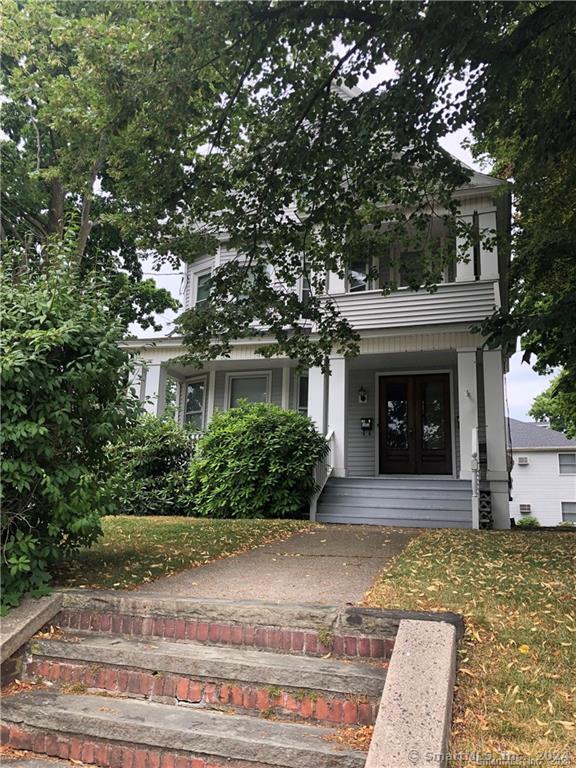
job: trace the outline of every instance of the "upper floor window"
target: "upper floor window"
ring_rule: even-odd
[[[559,470],[560,474],[576,474],[576,453],[559,453]]]
[[[184,423],[198,429],[203,429],[205,422],[205,406],[206,380],[203,378],[197,380],[191,381],[186,384],[184,415]]]
[[[362,260],[358,260],[351,263],[348,268],[347,276],[349,292],[357,292],[369,290],[369,281],[368,276],[369,266],[367,262]]]
[[[195,286],[195,305],[200,306],[208,301],[209,299],[211,283],[211,272],[209,270],[196,275]]]

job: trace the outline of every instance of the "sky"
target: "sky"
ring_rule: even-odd
[[[506,377],[506,389],[508,408],[508,415],[515,419],[526,420],[531,420],[528,413],[534,399],[537,395],[546,389],[552,376],[541,376],[534,372],[530,365],[522,362],[522,353],[518,352],[511,357],[509,365],[509,371]],[[487,170],[481,168],[463,144],[470,136],[467,130],[462,129],[446,137],[441,142],[442,146],[457,158],[476,170]],[[152,272],[152,264],[146,263],[144,267],[148,277],[152,277],[160,286],[168,289],[177,299],[182,300],[180,292],[183,284],[183,270],[178,271],[172,270],[167,265],[163,266],[160,274]],[[131,331],[139,336],[164,336],[173,329],[172,322],[177,313],[169,311],[158,317],[163,326],[162,332],[155,334],[149,330],[143,333],[135,326]]]

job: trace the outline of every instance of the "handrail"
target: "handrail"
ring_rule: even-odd
[[[479,512],[479,497],[480,475],[479,444],[477,427],[472,428],[471,453],[471,464],[472,486],[472,529],[479,529],[480,525]]]
[[[314,468],[313,474],[316,488],[313,496],[310,501],[310,520],[315,522],[316,518],[318,500],[327,482],[333,471],[332,456],[334,444],[334,430],[330,429],[325,437],[327,449],[323,457],[319,459]]]

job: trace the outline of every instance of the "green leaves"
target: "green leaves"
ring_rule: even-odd
[[[198,443],[197,452],[190,466],[190,490],[194,498],[196,514],[209,517],[238,518],[257,518],[294,517],[303,513],[306,504],[315,489],[313,475],[315,464],[326,452],[325,438],[317,432],[311,420],[298,412],[283,410],[275,405],[243,403],[237,408],[215,413],[206,432]]]
[[[123,334],[122,326],[102,303],[101,281],[90,273],[80,277],[70,266],[70,254],[50,245],[51,270],[49,274],[4,270],[0,290],[3,318],[0,340],[2,355],[0,369],[3,398],[1,444],[2,515],[3,605],[15,605],[24,593],[45,591],[53,563],[70,551],[93,542],[100,533],[100,510],[107,505],[106,488],[97,478],[104,465],[106,444],[138,413],[139,404],[126,398],[126,387],[131,368],[130,357],[118,347]],[[7,247],[6,260],[10,263],[11,251]]]

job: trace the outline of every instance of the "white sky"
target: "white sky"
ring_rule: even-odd
[[[510,370],[506,377],[506,386],[509,416],[522,420],[529,420],[528,411],[536,395],[546,389],[552,376],[540,376],[527,364],[521,362],[522,354],[518,352],[510,359]],[[470,138],[469,131],[462,129],[446,137],[441,142],[442,146],[456,157],[477,170],[483,170],[473,158],[470,152],[462,146],[462,142]],[[158,285],[168,289],[176,298],[181,299],[180,292],[182,281],[182,269],[179,273],[172,271],[168,265],[163,265],[161,274],[147,275],[152,277]],[[172,322],[177,313],[169,312],[163,314],[159,319],[163,326],[162,332],[156,334],[149,330],[143,333],[136,326],[131,329],[134,334],[140,336],[164,336],[172,330]],[[147,273],[152,271],[151,263],[145,263],[144,269]]]

